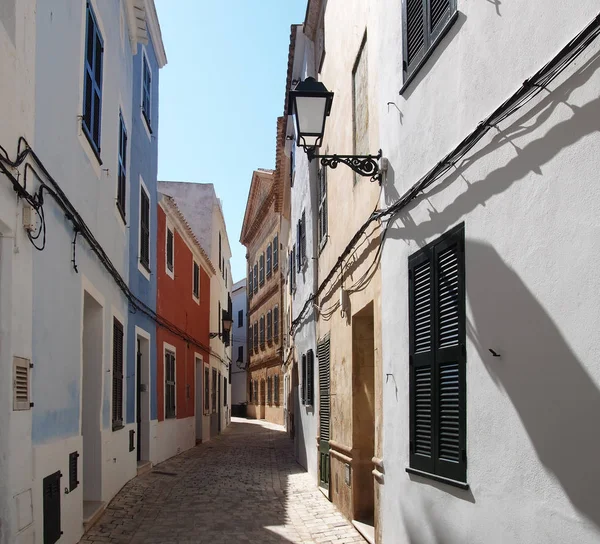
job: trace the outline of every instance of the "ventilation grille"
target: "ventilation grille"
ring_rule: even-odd
[[[430,367],[416,367],[415,372],[415,453],[431,457],[432,433],[431,425],[432,421],[432,388],[431,371]]]
[[[431,5],[430,9],[431,17],[431,31],[433,32],[436,28],[438,24],[444,17],[448,12],[450,8],[450,0],[431,0]]]
[[[438,254],[438,272],[439,276],[437,284],[438,288],[438,346],[441,349],[459,345],[459,267],[457,246],[454,246]]]
[[[424,23],[423,0],[407,0],[406,16],[407,18],[406,24],[407,38],[407,59],[409,65],[414,58],[420,51],[424,45]]]
[[[14,357],[13,364],[13,410],[27,410],[31,408],[30,399],[30,360],[19,357]]]
[[[432,348],[431,313],[431,266],[429,262],[425,262],[414,270],[414,337],[414,352],[419,353],[430,352]]]
[[[69,455],[69,492],[73,491],[77,487],[79,483],[78,478],[78,464],[79,452],[74,452]]]
[[[439,424],[439,456],[441,459],[458,462],[460,459],[460,432],[459,428],[460,422],[460,383],[459,364],[455,362],[440,364],[439,415],[440,419]]]

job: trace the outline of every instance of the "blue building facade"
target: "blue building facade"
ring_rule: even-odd
[[[166,59],[159,32],[150,32],[147,45],[138,44],[133,67],[133,74],[130,191],[128,218],[130,241],[129,264],[129,285],[134,294],[152,311],[156,311],[157,283],[157,182],[159,70],[165,65]],[[157,372],[156,336],[156,325],[152,318],[140,310],[129,313],[126,376],[126,423],[137,423],[138,460],[151,460],[151,422],[157,421],[157,397],[155,384]]]

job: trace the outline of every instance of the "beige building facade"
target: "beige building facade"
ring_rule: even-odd
[[[253,173],[240,241],[247,249],[248,275],[248,299],[247,330],[249,363],[248,372],[248,384],[249,402],[247,412],[248,417],[265,420],[284,425],[284,381],[282,371],[282,337],[283,333],[282,312],[283,305],[282,288],[281,236],[283,209],[283,193],[280,180],[276,170],[257,170]]]
[[[328,211],[324,216],[319,211],[317,243],[318,250],[317,345],[314,372],[317,377],[318,397],[317,410],[330,410],[329,422],[320,414],[317,439],[319,455],[319,479],[328,492],[330,499],[348,518],[361,523],[364,530],[375,538],[378,531],[382,412],[382,393],[379,250],[381,242],[379,227],[373,223],[351,247],[350,242],[379,204],[380,186],[342,165],[336,169],[326,168],[319,175],[318,207],[325,205]],[[374,72],[376,49],[370,45],[371,19],[369,4],[358,0],[309,0],[303,31],[312,44],[317,78],[334,94],[333,107],[327,121],[321,154],[375,155],[379,147],[377,76]],[[298,327],[304,318],[302,301],[298,301],[292,329]],[[295,153],[305,155],[299,147]]]

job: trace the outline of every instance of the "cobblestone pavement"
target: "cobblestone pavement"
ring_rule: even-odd
[[[317,489],[311,477],[294,461],[291,442],[279,426],[259,421],[233,418],[232,424],[219,436],[155,467],[152,471],[129,482],[109,505],[101,518],[83,538],[80,543],[176,544],[294,543],[365,543],[353,527]]]

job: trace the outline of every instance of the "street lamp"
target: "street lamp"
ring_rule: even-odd
[[[230,314],[226,310],[222,310],[222,332],[213,333],[213,332],[209,333],[209,337],[212,338],[218,337],[222,338],[224,337],[228,337],[230,331],[232,327],[233,321]]]
[[[326,119],[330,114],[334,93],[327,90],[324,84],[310,77],[299,83],[294,89],[289,91],[288,114],[293,114],[295,118],[297,145],[303,148],[307,154],[310,162],[315,158],[320,159],[322,166],[336,168],[340,162],[345,164],[361,176],[371,177],[371,181],[381,182],[381,175],[378,162],[382,155],[381,149],[377,155],[317,155],[316,150],[321,146],[325,128]]]

